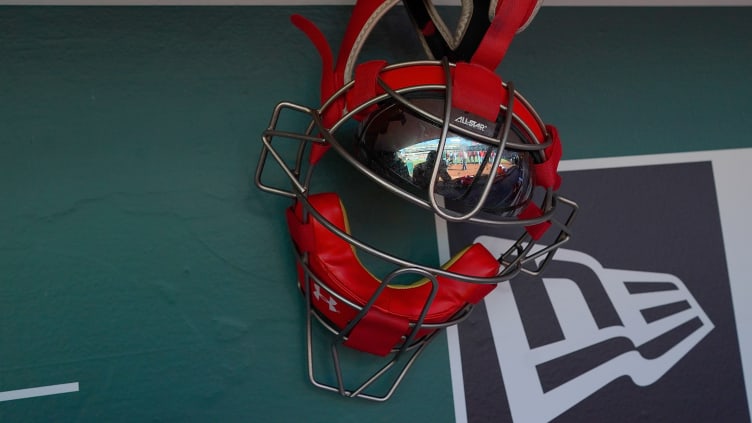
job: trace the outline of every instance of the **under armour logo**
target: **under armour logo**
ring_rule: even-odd
[[[628,376],[637,386],[647,386],[657,381],[684,357],[715,327],[681,280],[670,274],[604,268],[595,258],[578,251],[559,249],[544,277],[503,283],[485,299],[490,324],[513,420],[528,422],[546,422],[560,415],[619,377]],[[485,236],[478,239],[493,253],[497,254],[507,249],[512,241]]]
[[[339,310],[336,309],[337,301],[332,297],[327,297],[323,294],[322,294],[320,286],[314,283],[314,290],[313,295],[317,301],[322,301],[328,304],[330,312],[331,311],[339,314]]]

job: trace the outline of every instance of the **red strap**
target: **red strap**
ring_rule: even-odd
[[[358,323],[354,327],[348,335],[345,345],[363,351],[383,356],[388,355],[393,347],[401,341],[401,337],[409,331],[409,320],[385,313],[374,307],[372,307]]]
[[[500,106],[504,100],[504,89],[500,77],[491,70],[476,64],[458,63],[455,68],[453,76],[452,102],[454,107],[478,115],[491,122],[495,122],[500,110]]]
[[[552,224],[549,220],[541,223],[524,227],[534,240],[539,240],[545,233]],[[530,219],[541,217],[543,214],[540,208],[535,203],[531,202],[528,205],[517,217],[521,220]]]
[[[325,37],[318,27],[310,21],[302,16],[296,14],[291,16],[291,22],[298,28],[305,33],[320,54],[322,60],[321,93],[320,95],[322,103],[326,102],[335,92],[342,83],[338,80],[333,68],[333,57],[331,49]],[[344,108],[344,102],[339,99],[323,112],[322,121],[325,128],[331,127],[340,117]],[[309,163],[317,163],[330,147],[328,144],[313,144],[311,153],[309,159]]]
[[[377,79],[381,71],[388,63],[383,60],[375,60],[362,63],[356,67],[355,72],[354,85],[347,95],[347,101],[348,109],[352,110],[375,97],[384,91],[378,86]],[[378,106],[373,105],[355,116],[356,119],[363,119]]]
[[[421,33],[425,36],[430,36],[434,35],[437,31],[437,29],[433,21],[428,21],[424,27],[420,29]]]
[[[397,1],[383,0],[357,0],[352,12],[347,28],[338,53],[337,62],[335,72],[340,79],[344,80],[344,74],[347,63],[351,58],[352,52],[357,43],[362,45],[361,37],[365,36],[374,25],[373,18],[379,13],[384,12],[395,5]]]
[[[392,7],[397,2],[393,0],[358,0],[355,5],[343,40],[337,58],[336,66],[333,68],[333,59],[331,49],[323,34],[313,23],[299,15],[293,15],[291,19],[293,24],[305,33],[315,46],[322,58],[323,69],[321,83],[321,99],[322,103],[326,102],[336,91],[344,85],[344,74],[347,63],[353,53],[353,49],[357,42],[362,44],[361,36],[367,35],[373,25],[372,18],[378,14]],[[342,116],[345,106],[344,98],[338,98],[322,114],[322,123],[325,128],[331,128]],[[309,163],[317,163],[330,147],[328,144],[314,144],[309,159]]]
[[[487,32],[475,53],[472,57],[471,62],[479,64],[492,70],[496,69],[504,57],[511,42],[518,29],[524,25],[529,19],[536,9],[538,0],[500,0],[494,18]]]
[[[290,17],[292,23],[306,35],[312,43],[318,52],[322,60],[321,100],[323,102],[330,98],[337,88],[335,82],[335,75],[333,67],[334,61],[331,49],[324,35],[314,23],[300,15],[295,14]]]
[[[546,157],[546,161],[534,165],[534,181],[535,185],[558,190],[561,183],[561,177],[558,173],[557,169],[562,156],[562,148],[557,128],[552,125],[547,125],[546,127],[552,143],[545,151]]]

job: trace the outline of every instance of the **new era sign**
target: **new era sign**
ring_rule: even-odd
[[[715,421],[742,422],[750,421],[712,161],[566,171],[563,194],[581,204],[573,241],[560,250],[542,276],[524,276],[500,285],[450,337],[454,376],[458,420],[474,422],[501,421],[529,422],[638,421],[661,422]],[[481,242],[498,255],[512,243],[505,235],[461,223],[447,226],[448,245],[452,251],[472,242]]]

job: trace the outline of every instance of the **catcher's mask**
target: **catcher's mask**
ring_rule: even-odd
[[[384,401],[390,397],[416,358],[441,329],[458,323],[500,282],[508,280],[521,272],[538,274],[548,262],[557,248],[569,239],[569,230],[577,205],[555,194],[561,182],[556,170],[562,152],[556,129],[544,122],[510,82],[502,82],[493,70],[501,59],[513,34],[531,20],[540,1],[497,2],[495,17],[485,25],[483,41],[472,52],[453,50],[455,56],[468,56],[467,61],[431,60],[389,65],[381,60],[354,64],[360,48],[373,25],[397,1],[363,0],[357,2],[336,65],[324,37],[312,23],[297,15],[291,20],[312,39],[323,58],[322,105],[315,109],[283,101],[275,107],[269,128],[262,135],[263,146],[255,180],[260,189],[294,199],[285,215],[298,261],[298,283],[306,299],[309,377],[313,385],[348,396]],[[313,191],[314,171],[325,153],[330,149],[373,182],[405,201],[428,210],[444,221],[523,228],[515,245],[499,257],[492,256],[481,244],[468,245],[441,267],[412,261],[365,243],[350,231],[345,209],[338,193]],[[389,358],[382,367],[355,385],[344,379],[338,345]],[[333,334],[331,354],[336,381],[324,382],[314,369],[312,318]],[[270,154],[291,184],[282,187],[264,182],[265,165]],[[364,253],[391,264],[395,269],[379,280],[357,257]],[[291,132],[277,128],[284,114],[303,114],[309,122],[305,131]],[[286,160],[280,140],[295,142],[294,160]],[[435,22],[410,9],[419,27]],[[373,381],[392,378],[386,389],[374,389]],[[410,284],[393,283],[408,274],[417,280]],[[345,133],[348,123],[357,122],[356,133]],[[451,49],[447,41],[442,48]]]

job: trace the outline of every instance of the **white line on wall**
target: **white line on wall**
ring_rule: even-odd
[[[53,395],[76,392],[79,391],[79,382],[74,382],[72,383],[60,384],[9,391],[0,392],[0,402],[16,400],[28,398]]]

